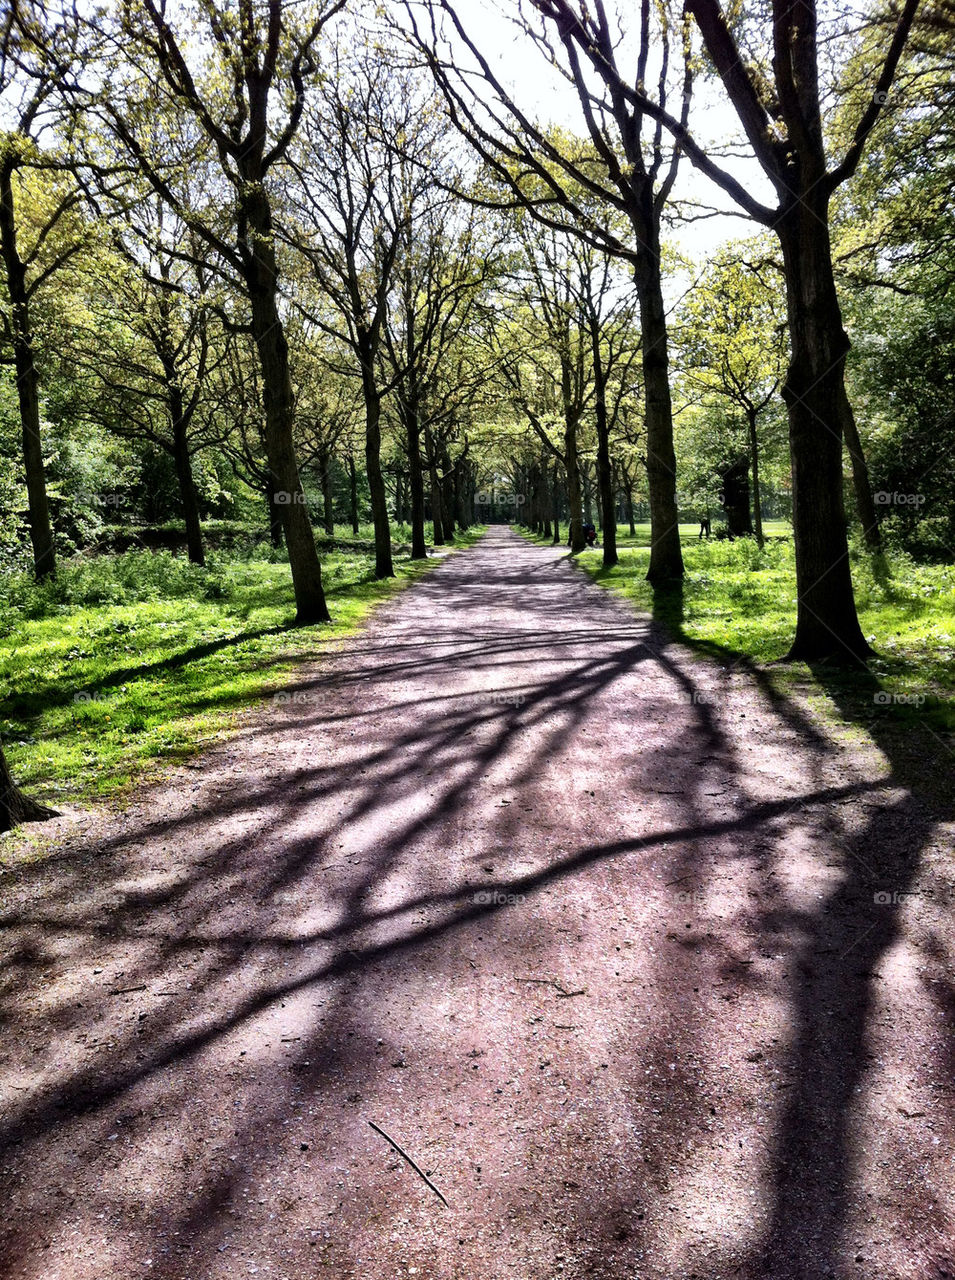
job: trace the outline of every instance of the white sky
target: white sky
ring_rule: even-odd
[[[584,136],[586,128],[575,90],[548,64],[542,52],[527,37],[518,32],[506,15],[515,11],[514,0],[457,0],[456,10],[466,31],[510,90],[519,106],[533,117],[561,125]],[[698,262],[705,261],[723,242],[756,234],[762,229],[741,214],[688,223],[670,232],[667,238],[689,257]],[[690,118],[690,129],[701,144],[740,138],[737,117],[717,86],[696,82]],[[674,196],[729,210],[733,208],[731,198],[717,189],[684,158]],[[775,203],[770,185],[754,159],[735,159],[724,164],[752,193],[771,205]]]

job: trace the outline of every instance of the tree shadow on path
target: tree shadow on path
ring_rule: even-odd
[[[763,930],[784,931],[799,940],[791,962],[792,1037],[789,1052],[789,1075],[793,1083],[774,1140],[769,1183],[769,1220],[740,1273],[756,1280],[804,1280],[848,1274],[847,1263],[866,1261],[866,1244],[848,1232],[850,1210],[860,1217],[859,1190],[853,1184],[864,1164],[874,1158],[862,1132],[871,1119],[860,1106],[888,1037],[873,1028],[894,954],[908,945],[925,897],[923,857],[943,824],[955,820],[952,752],[927,726],[923,727],[920,753],[913,753],[907,730],[889,714],[879,714],[881,684],[865,667],[846,671],[825,664],[811,667],[811,681],[828,696],[836,723],[864,731],[888,765],[878,803],[865,805],[861,821],[833,825],[833,855],[839,876],[810,912],[764,913]],[[785,690],[779,668],[758,666],[742,653],[689,636],[684,629],[683,592],[678,585],[655,592],[653,618],[674,641],[753,682],[784,722],[836,759],[841,748],[819,729],[804,700]],[[925,1276],[955,1274],[944,1189],[916,1161],[901,1159],[892,1182],[930,1245],[922,1259]],[[932,974],[943,1008],[955,1008],[951,950],[926,931],[921,958]],[[944,1059],[923,1065],[918,1083],[932,1089],[946,1076]],[[943,1111],[935,1117],[940,1132],[951,1131],[947,1121]],[[898,1117],[884,1113],[886,1128]]]
[[[594,1277],[691,1275],[696,1256],[679,1249],[706,1202],[693,1198],[680,1216],[671,1179],[733,1172],[727,1154],[690,1145],[719,1136],[707,1093],[721,1058],[725,1026],[715,1014],[771,995],[759,950],[785,951],[786,1059],[795,1090],[771,1110],[770,1150],[739,1176],[764,1180],[758,1244],[736,1240],[700,1274],[802,1280],[845,1265],[844,1222],[855,1160],[852,1107],[871,1024],[870,976],[899,937],[899,908],[875,904],[873,893],[911,888],[931,824],[897,779],[828,771],[834,744],[791,699],[763,688],[778,756],[792,752],[793,780],[760,789],[723,665],[687,659],[661,624],[637,618],[565,567],[542,572],[556,553],[517,546],[503,534],[451,559],[376,615],[376,627],[311,669],[240,736],[117,821],[66,834],[61,850],[5,876],[0,1012],[7,1028],[0,1166],[14,1212],[0,1232],[0,1271],[15,1276],[216,1278],[262,1269],[378,1280],[411,1263],[430,1279],[547,1280],[561,1269]],[[792,845],[808,832],[835,866],[820,901],[780,883]],[[395,1134],[448,1193],[450,1218],[367,1126],[370,1117]],[[848,806],[867,806],[862,823],[836,821]]]

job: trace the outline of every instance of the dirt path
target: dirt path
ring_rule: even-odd
[[[370,630],[309,671],[235,739],[117,817],[61,821],[57,853],[3,875],[0,1276],[60,1280],[259,1277],[454,1280],[843,1278],[926,1280],[955,1275],[952,827],[905,788],[875,745],[839,743],[786,703],[771,704],[751,678],[695,659],[584,579],[562,557],[497,529],[379,611]],[[447,1207],[368,1122],[388,1132],[446,1197]]]

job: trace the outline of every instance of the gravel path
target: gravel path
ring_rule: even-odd
[[[364,633],[303,671],[298,683],[245,721],[242,733],[117,814],[73,815],[42,828],[58,838],[48,857],[9,865],[19,845],[0,844],[3,874],[0,1276],[79,1280],[328,1276],[343,1280],[555,1280],[559,1277],[646,1280],[932,1279],[955,1275],[952,814],[919,799],[867,737],[824,729],[748,675],[697,658],[583,578],[564,557],[498,528],[379,610]],[[447,1204],[369,1122],[392,1137]]]

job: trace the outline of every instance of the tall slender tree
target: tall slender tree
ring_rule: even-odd
[[[677,336],[682,379],[687,390],[704,397],[721,399],[744,419],[752,481],[754,533],[760,546],[763,542],[760,484],[760,417],[775,398],[786,374],[786,322],[780,314],[783,304],[778,290],[741,260],[745,248],[739,245],[723,250],[686,297],[681,308]]]
[[[7,127],[0,131],[0,252],[6,296],[0,311],[0,340],[12,350],[21,425],[22,452],[28,500],[28,519],[36,578],[52,577],[56,567],[53,531],[48,500],[41,418],[40,382],[32,314],[37,292],[82,249],[90,234],[75,217],[83,196],[54,144],[46,153],[38,144],[42,134],[54,134],[59,116],[57,94],[59,80],[78,55],[78,26],[73,18],[51,22],[42,39],[38,39],[41,17],[28,7],[8,4],[0,16],[0,111]],[[45,201],[35,203],[41,211],[30,230],[29,243],[23,243],[21,219],[22,182],[25,172],[48,187]]]
[[[793,481],[793,514],[797,580],[797,624],[789,658],[856,663],[872,653],[858,622],[852,587],[843,496],[842,465],[843,439],[855,429],[845,383],[845,361],[849,347],[836,290],[828,212],[833,193],[855,172],[889,92],[918,6],[918,0],[905,0],[895,14],[883,46],[872,59],[871,79],[847,146],[834,161],[829,158],[823,125],[818,16],[815,0],[772,0],[766,12],[755,17],[722,6],[719,0],[686,0],[685,10],[699,29],[707,59],[737,116],[750,149],[775,193],[775,204],[765,203],[713,156],[689,130],[687,112],[671,113],[660,95],[652,96],[638,60],[625,73],[619,65],[603,0],[589,0],[580,8],[565,0],[533,0],[566,52],[616,102],[666,128],[687,158],[756,221],[772,229],[780,241],[785,275],[791,356],[783,390],[788,412]],[[833,39],[840,35],[838,16],[834,16]],[[831,46],[826,66],[835,64]]]
[[[218,390],[229,363],[228,341],[209,302],[214,277],[191,233],[151,193],[133,209],[124,210],[125,228],[113,237],[113,252],[91,257],[86,266],[89,324],[74,323],[65,356],[78,375],[88,417],[118,437],[148,441],[171,458],[176,475],[190,561],[201,565],[205,560],[194,461],[198,453],[222,442],[226,431]],[[107,293],[97,288],[104,272],[111,274],[114,287]],[[111,360],[102,360],[103,334],[108,334],[112,345]]]
[[[422,433],[428,433],[433,447],[435,432],[449,415],[448,392],[466,395],[473,380],[473,361],[459,360],[462,348],[473,343],[477,317],[489,286],[499,272],[499,232],[475,206],[463,206],[437,188],[407,228],[396,269],[396,289],[384,329],[384,353],[393,376],[397,406],[402,423],[408,458],[411,503],[412,559],[425,556]],[[438,502],[438,517],[434,525],[436,542],[444,538],[436,465],[432,475],[432,502]],[[453,380],[447,376],[451,369],[458,375]]]
[[[319,563],[299,475],[293,437],[294,405],[285,322],[279,302],[280,279],[273,210],[273,179],[299,129],[309,91],[318,78],[320,36],[327,23],[343,8],[344,0],[328,0],[306,13],[279,0],[235,6],[210,0],[194,14],[172,13],[161,0],[142,0],[140,4],[123,3],[117,24],[95,15],[88,20],[99,27],[108,55],[123,68],[124,94],[113,94],[106,65],[97,64],[78,93],[89,114],[100,119],[160,197],[215,256],[222,272],[239,287],[247,303],[250,327],[260,364],[268,463],[281,504],[299,623],[328,621]],[[189,199],[192,168],[198,162],[211,169],[216,197],[203,207]],[[177,129],[176,146],[169,148],[169,127]]]
[[[598,19],[581,42],[574,35],[582,20],[573,5],[539,0],[518,8],[517,24],[523,35],[570,84],[579,101],[587,143],[536,123],[509,91],[450,0],[435,0],[425,20],[408,3],[408,36],[424,56],[446,100],[449,114],[495,177],[509,189],[513,200],[545,225],[571,233],[631,263],[639,304],[646,417],[648,484],[652,531],[647,578],[660,584],[683,576],[676,493],[677,480],[669,374],[669,344],[664,297],[660,223],[677,175],[681,146],[668,144],[663,124],[651,120],[614,82],[630,82],[618,68],[618,44],[601,4]],[[635,47],[634,81],[642,85],[655,66],[657,92],[683,122],[687,119],[692,86],[691,61],[684,58],[680,22],[665,3],[657,6],[642,0],[626,48]],[[591,55],[611,72],[604,89],[591,73]],[[441,17],[447,18],[451,43],[445,38]]]
[[[432,182],[425,162],[436,132],[422,127],[421,100],[411,77],[390,67],[370,46],[347,52],[343,44],[335,52],[334,68],[321,103],[313,104],[305,120],[302,144],[292,161],[299,179],[290,197],[295,213],[285,234],[308,263],[318,290],[313,302],[299,304],[308,321],[351,352],[360,379],[365,407],[365,458],[375,532],[377,578],[393,576],[390,525],[382,461],[382,404],[401,377],[401,372],[384,370],[382,359],[386,318],[396,284],[396,267],[420,201],[427,197]]]

